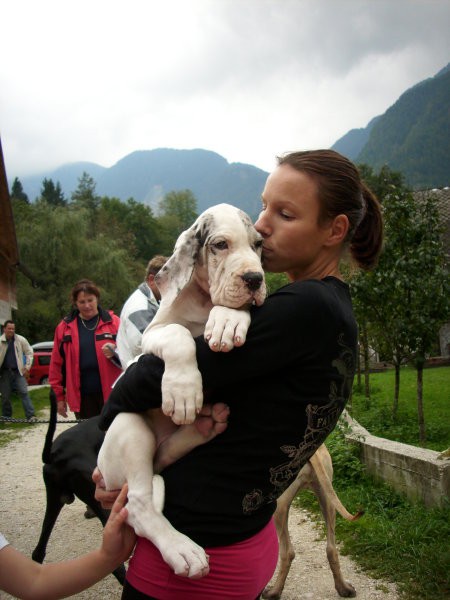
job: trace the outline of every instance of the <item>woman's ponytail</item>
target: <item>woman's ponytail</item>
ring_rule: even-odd
[[[350,252],[353,259],[362,269],[369,270],[376,266],[382,249],[383,241],[383,221],[381,207],[376,197],[366,185],[362,182],[363,212],[362,217],[359,223],[355,228],[350,243]]]

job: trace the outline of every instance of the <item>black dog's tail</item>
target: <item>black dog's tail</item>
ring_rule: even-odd
[[[53,440],[54,435],[56,427],[57,415],[57,405],[56,396],[52,388],[50,388],[49,398],[50,402],[50,415],[49,426],[46,434],[44,446],[42,454],[42,460],[44,464],[51,464],[51,451]]]

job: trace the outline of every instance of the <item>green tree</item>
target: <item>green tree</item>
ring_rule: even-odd
[[[76,208],[84,208],[88,210],[92,213],[98,209],[100,204],[100,198],[96,193],[96,184],[94,180],[87,172],[83,172],[82,176],[78,180],[78,185],[76,189],[72,194],[71,199]]]
[[[10,195],[12,200],[15,200],[27,203],[29,203],[28,195],[24,192],[22,184],[18,178],[19,177],[16,177],[13,182],[11,189],[11,193]]]
[[[109,232],[123,239],[137,259],[146,263],[153,256],[162,252],[162,243],[159,225],[153,214],[151,208],[130,198],[125,203],[117,198],[102,197],[99,212],[99,230]]]
[[[393,411],[395,416],[398,403],[400,365],[407,359],[414,361],[417,369],[417,399],[420,443],[425,443],[426,437],[423,403],[422,372],[425,359],[435,348],[439,327],[449,319],[450,308],[448,275],[445,268],[445,255],[440,234],[438,209],[431,194],[418,203],[406,187],[392,185],[390,191],[382,198],[385,224],[385,247],[375,272],[358,274],[351,282],[356,311],[359,316],[364,315],[371,332],[371,340],[381,351],[389,354],[396,367],[396,386]]]
[[[15,222],[21,258],[38,280],[38,288],[34,289],[25,277],[18,275],[18,310],[15,318],[21,331],[31,342],[52,339],[55,326],[70,307],[69,293],[75,282],[83,278],[89,278],[95,281],[101,290],[101,303],[104,308],[113,309],[118,312],[129,294],[141,277],[141,266],[136,264],[126,248],[112,236],[102,233],[91,236],[89,214],[87,210],[71,210],[67,207],[54,207],[43,202],[31,205],[27,218],[20,218]]]
[[[42,184],[41,193],[41,199],[48,203],[49,205],[54,206],[64,206],[67,204],[59,182],[55,185],[52,179],[44,178]]]
[[[162,248],[161,253],[166,254],[171,254],[176,240],[181,233],[192,225],[198,215],[197,210],[197,202],[193,194],[190,190],[183,190],[181,191],[173,191],[166,194],[159,204],[159,215],[157,220],[160,229]]]
[[[275,292],[276,290],[289,283],[289,279],[285,273],[266,273],[265,277],[266,281],[267,291],[268,294]]]
[[[417,399],[419,434],[420,443],[424,445],[426,441],[426,432],[423,396],[423,370],[426,359],[430,354],[436,351],[438,330],[450,317],[450,283],[446,267],[445,254],[441,233],[439,212],[434,195],[430,194],[422,194],[420,201],[414,201],[415,210],[412,216],[412,241],[417,250],[404,256],[404,275],[413,279],[412,283],[404,281],[405,289],[408,293],[407,308],[410,326],[407,331],[408,343],[411,349],[413,362],[417,371]]]

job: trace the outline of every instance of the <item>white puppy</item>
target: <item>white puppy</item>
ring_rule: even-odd
[[[156,354],[165,362],[162,384],[162,410],[151,410],[144,414],[122,413],[117,416],[108,431],[98,457],[98,465],[108,489],[118,489],[128,481],[128,521],[138,535],[148,538],[158,547],[164,559],[177,574],[197,578],[208,573],[208,561],[204,550],[186,536],[175,530],[162,514],[164,495],[162,478],[154,474],[153,465],[156,449],[164,441],[167,456],[179,457],[206,440],[192,427],[176,427],[180,425],[193,423],[202,406],[203,400],[201,375],[197,367],[194,337],[203,333],[213,351],[227,351],[244,343],[250,322],[248,307],[253,303],[259,306],[264,302],[266,291],[260,259],[262,240],[248,216],[232,205],[220,204],[203,212],[191,227],[180,235],[175,246],[174,253],[156,277],[162,300],[157,314],[144,333],[142,341],[143,352]],[[167,462],[157,465],[161,470]]]

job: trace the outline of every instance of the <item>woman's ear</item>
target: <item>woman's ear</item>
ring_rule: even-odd
[[[337,245],[341,243],[346,239],[349,229],[349,221],[347,215],[341,214],[334,218],[330,226],[330,233],[326,245],[331,246]]]

